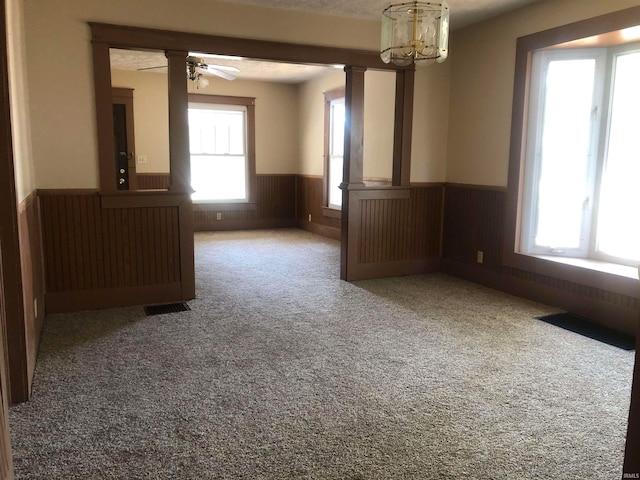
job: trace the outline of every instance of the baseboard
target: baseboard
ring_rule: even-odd
[[[46,293],[46,314],[108,308],[168,303],[189,300],[182,298],[181,283],[171,283],[158,285],[140,286],[128,288],[115,288]]]
[[[347,281],[354,281],[381,278],[406,276],[437,272],[440,270],[440,258],[423,259],[389,262],[383,262],[367,264],[358,264],[354,267],[349,268],[347,275]]]
[[[300,220],[298,220],[296,226],[301,229],[322,236],[330,238],[337,240],[341,240],[341,230],[337,228],[325,226],[317,223]]]
[[[288,228],[297,226],[295,219],[257,219],[255,220],[225,220],[209,222],[196,222],[194,225],[194,231],[217,231],[240,230],[251,230],[277,228]]]
[[[447,259],[443,259],[441,265],[441,272],[454,276],[520,297],[562,309],[627,334],[636,335],[638,311],[590,297],[577,294],[556,288],[507,275],[484,268],[479,265],[461,263]]]

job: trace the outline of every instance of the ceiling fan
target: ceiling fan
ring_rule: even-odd
[[[237,78],[227,71],[236,72],[241,71],[236,67],[232,66],[207,63],[205,58],[236,59],[236,57],[231,57],[193,52],[189,52],[189,56],[186,59],[186,72],[189,79],[195,83],[197,87],[203,87],[207,86],[209,82],[204,76],[206,74],[214,75],[231,81]],[[137,69],[140,71],[167,68],[166,64],[160,66],[146,67]]]

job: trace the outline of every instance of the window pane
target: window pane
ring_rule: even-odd
[[[196,191],[192,195],[192,200],[243,200],[247,198],[246,183],[246,164],[244,156],[223,156],[191,155],[191,186]]]
[[[344,148],[345,109],[344,98],[339,101],[335,101],[331,103],[331,130],[330,151],[330,155],[342,156]]]
[[[198,154],[202,153],[202,130],[200,127],[200,110],[189,109],[188,112],[189,134],[190,144],[190,152],[193,154]]]
[[[341,208],[342,202],[342,192],[339,186],[341,184],[343,175],[343,156],[330,156],[329,175],[329,207]]]
[[[617,56],[615,64],[615,72],[607,154],[602,183],[598,227],[598,248],[602,253],[631,260],[640,260],[640,224],[630,211],[640,205],[640,88],[640,52],[633,53]]]
[[[595,65],[595,59],[582,59],[578,60],[558,60],[549,62],[546,80],[546,85],[540,154],[540,172],[538,188],[538,212],[535,245],[562,249],[580,247],[585,202],[588,196],[588,180],[590,157],[592,111]]]

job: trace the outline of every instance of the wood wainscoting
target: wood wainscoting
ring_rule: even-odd
[[[170,179],[170,175],[167,173],[136,173],[136,186],[137,190],[167,190],[169,187]]]
[[[36,191],[34,191],[18,205],[18,224],[23,282],[23,294],[25,333],[27,364],[27,371],[29,390],[32,383],[36,364],[37,355],[44,318],[45,302],[45,288],[44,265],[39,202]]]
[[[213,231],[294,227],[296,215],[296,175],[290,174],[258,174],[256,178],[256,202],[251,204],[218,203],[204,204],[194,204],[194,231]]]
[[[349,248],[358,252],[349,259],[347,281],[416,274],[438,271],[440,266],[443,205],[443,184],[415,184],[410,187],[378,188],[372,187],[351,191],[349,208],[355,221],[350,223],[348,235]]]
[[[329,215],[325,215],[324,202],[324,180],[322,176],[308,175],[298,175],[296,179],[295,200],[296,198],[296,223],[297,227],[310,232],[338,240],[340,240],[341,222],[339,214]]]
[[[506,189],[468,185],[445,184],[445,196],[442,271],[512,294],[558,307],[618,330],[635,335],[640,307],[640,284],[636,279],[611,278],[607,281],[589,282],[588,278],[594,274],[587,270],[580,272],[570,280],[558,276],[553,265],[537,267],[535,271],[511,267],[503,264],[504,226],[504,216],[506,197]],[[483,263],[478,263],[477,252],[483,251]]]
[[[181,291],[180,210],[176,205],[114,208],[103,208],[99,194],[93,190],[46,190],[37,192],[40,199],[45,263],[46,301],[47,313],[177,301],[186,299]]]

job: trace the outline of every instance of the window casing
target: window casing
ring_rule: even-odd
[[[342,192],[339,187],[343,180],[344,154],[345,110],[345,91],[343,86],[325,93],[325,171],[324,173],[326,185],[325,194],[325,204],[329,209],[341,210],[342,206]]]
[[[634,85],[640,84],[640,43],[606,49],[549,50],[534,52],[532,60],[524,180],[524,191],[521,215],[520,253],[590,258],[631,265],[640,264],[640,225],[624,213],[633,205],[637,205],[640,199],[636,185],[640,182],[640,136],[631,132],[640,132],[640,95]]]
[[[254,99],[242,97],[229,97],[202,95],[190,95],[188,113],[191,172],[192,200],[198,203],[247,203],[251,201],[255,174],[255,164]]]

